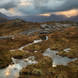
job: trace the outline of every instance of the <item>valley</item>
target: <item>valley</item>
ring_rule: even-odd
[[[0,24],[0,78],[77,78],[78,76],[78,24],[75,22],[46,22],[40,23],[26,22],[22,20],[18,19],[14,19],[16,20],[8,20],[7,22],[1,23]]]

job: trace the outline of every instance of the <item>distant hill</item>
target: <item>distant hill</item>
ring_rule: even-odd
[[[9,17],[4,14],[0,12],[0,17],[4,18],[8,18]]]
[[[27,31],[30,29],[36,28],[34,29],[40,28],[40,24],[39,23],[27,22],[24,21],[19,19],[15,19],[13,20],[8,20],[7,22],[1,23],[0,24],[0,35],[3,35],[14,34],[22,32]]]
[[[28,22],[43,22],[56,21],[74,21],[78,22],[78,16],[73,16],[69,18],[63,15],[59,15],[53,14],[50,16],[34,16],[36,15],[32,16],[6,16],[5,14],[1,13],[0,14],[0,23],[3,22],[4,22],[8,20],[12,20],[18,18]]]
[[[0,13],[0,23],[2,23],[8,21],[8,19],[9,17],[2,13]]]
[[[27,17],[23,16],[25,17],[19,17],[22,19],[26,21],[37,22],[42,22],[53,21],[57,21],[66,20],[67,18],[65,16],[61,15],[53,15],[49,16],[25,16]]]
[[[78,14],[77,16],[73,16],[69,18],[69,20],[78,22]]]
[[[56,15],[54,14],[50,16],[27,16],[17,17],[26,21],[35,22],[43,22],[56,21],[74,21],[78,22],[78,16],[73,16],[69,18],[63,15]]]

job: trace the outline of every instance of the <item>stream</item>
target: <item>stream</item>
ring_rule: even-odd
[[[12,62],[15,64],[10,65],[6,68],[0,70],[0,78],[18,78],[19,77],[19,73],[21,69],[27,66],[32,64],[36,64],[37,62],[36,60],[35,62],[35,57],[33,56],[31,56],[25,59],[20,59],[22,60],[12,58]]]
[[[47,56],[51,58],[53,62],[52,66],[55,67],[58,65],[66,65],[70,62],[77,60],[77,58],[72,59],[67,57],[63,57],[56,54],[60,51],[52,50],[49,48],[43,53],[43,56]],[[68,50],[70,49],[63,49],[67,51]]]
[[[0,69],[0,78],[18,78],[19,76],[19,72],[25,67],[29,65],[38,63],[35,59],[35,57],[33,56],[31,56],[25,59],[19,59],[21,60],[13,58],[12,59],[12,63],[14,64],[12,64],[7,67],[3,69]],[[51,50],[49,47],[43,54],[43,56],[47,56],[51,58],[53,62],[52,65],[54,67],[56,67],[58,65],[67,65],[69,62],[77,60],[77,58],[71,59],[67,57],[63,57],[56,54],[59,52],[55,50]],[[39,39],[41,40],[34,40],[33,42],[20,47],[20,48],[17,49],[19,50],[23,50],[24,48],[25,47],[26,47],[33,44],[42,42],[44,40]],[[68,49],[64,49],[64,51],[68,52],[70,49],[71,48],[66,48]],[[48,40],[48,36],[46,36],[46,40]],[[9,51],[13,51],[15,50],[11,50]]]
[[[19,60],[21,59],[16,59],[12,58],[12,60],[13,64],[8,66],[7,68],[1,69],[0,70],[0,78],[18,78],[19,76],[20,69],[21,71],[22,69],[23,68],[27,66],[32,64],[36,64],[37,62],[36,60],[35,62],[35,57],[33,56],[31,56],[25,59],[23,59]],[[17,49],[19,50],[23,50],[23,48],[33,44],[42,42],[41,38],[40,40],[34,40],[33,42],[20,47],[20,48]],[[16,49],[12,50],[9,51],[15,51]]]

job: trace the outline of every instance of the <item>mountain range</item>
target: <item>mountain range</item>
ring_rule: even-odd
[[[2,13],[0,13],[0,23],[3,22],[4,22],[8,20],[16,19],[17,18],[21,19],[25,21],[32,22],[43,22],[56,21],[76,21],[77,23],[78,19],[78,16],[73,16],[69,18],[63,15],[56,15],[54,14],[50,16],[10,16],[10,17]]]
[[[0,23],[8,21],[8,19],[9,17],[2,13],[0,13]]]

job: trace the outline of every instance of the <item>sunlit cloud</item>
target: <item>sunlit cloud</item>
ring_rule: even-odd
[[[11,8],[8,10],[7,10],[11,17],[12,16],[21,16],[22,14],[22,13],[17,11],[17,9]]]
[[[78,9],[73,9],[71,10],[64,11],[58,12],[52,12],[48,13],[40,14],[40,16],[51,16],[53,14],[60,15],[64,15],[68,17],[77,16],[78,14]]]
[[[10,8],[8,11],[12,14],[16,13],[15,12],[14,8]]]
[[[78,10],[77,9],[73,9],[71,10],[59,12],[57,12],[54,14],[60,15],[64,15],[68,17],[74,16],[78,15]]]
[[[45,14],[40,14],[40,16],[51,16],[51,13],[43,13]]]
[[[26,2],[22,2],[18,5],[24,6],[28,6],[32,4],[28,2],[24,3]]]

